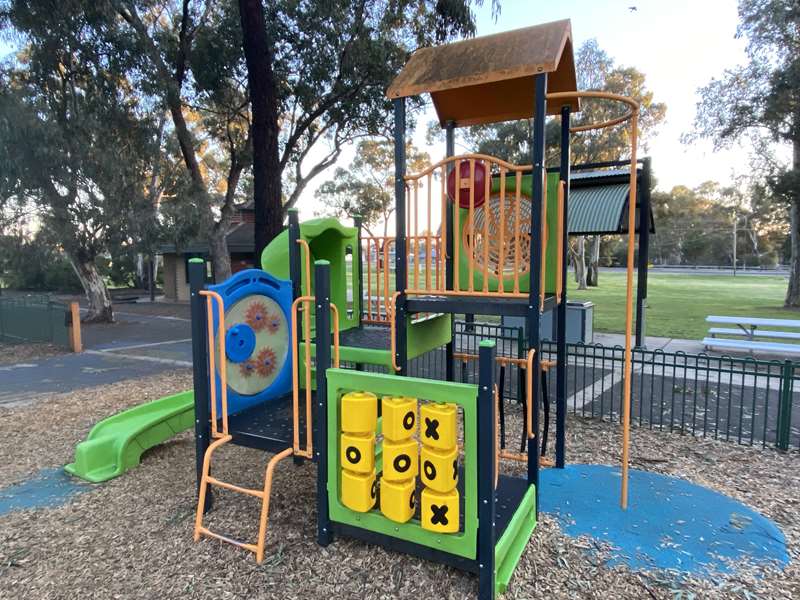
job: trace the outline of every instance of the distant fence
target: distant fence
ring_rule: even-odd
[[[639,426],[731,441],[747,445],[773,445],[781,449],[800,448],[800,364],[786,361],[728,357],[634,349],[632,353],[632,421]],[[567,408],[572,414],[619,422],[622,413],[624,348],[598,345],[567,344]],[[520,328],[456,321],[455,326],[457,350],[466,353],[476,350],[481,339],[495,339],[500,356],[524,357],[524,340]],[[513,364],[507,364],[498,379],[503,385],[505,399],[520,400],[519,391],[523,389],[520,370]],[[456,379],[474,382],[477,376],[476,365],[462,361],[456,370]],[[541,350],[544,359],[556,360],[556,343],[544,342]],[[547,376],[549,400],[554,404],[556,396],[554,368]],[[440,357],[424,359],[438,364]]]
[[[32,295],[26,296],[0,297],[0,341],[13,343],[24,342],[47,342],[66,347],[70,346],[69,329],[67,318],[69,308],[67,304],[53,300],[49,295]]]

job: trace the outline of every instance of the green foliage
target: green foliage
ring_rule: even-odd
[[[81,290],[81,284],[67,258],[63,253],[57,251],[40,236],[30,239],[18,233],[0,236],[0,277],[3,287],[22,290],[41,291],[64,291],[73,292]]]
[[[337,168],[332,179],[323,183],[318,190],[316,196],[335,216],[350,218],[361,216],[364,227],[368,232],[381,223],[383,230],[382,235],[386,236],[389,219],[395,208],[394,193],[394,150],[393,143],[383,140],[370,139],[359,142],[354,160],[347,169]],[[419,172],[431,163],[428,154],[420,151],[408,144],[406,150],[406,159],[408,172]]]
[[[800,47],[800,4],[793,0],[740,0],[737,36],[747,40],[747,63],[728,70],[701,89],[693,131],[686,139],[709,138],[720,148],[744,139],[754,142],[753,162],[757,165],[750,183],[755,192],[753,207],[762,223],[772,233],[781,226],[775,220],[783,221],[783,229],[789,230],[791,251],[790,277],[785,304],[792,306],[800,306],[800,177]],[[776,143],[792,145],[792,164],[787,165],[776,158]]]

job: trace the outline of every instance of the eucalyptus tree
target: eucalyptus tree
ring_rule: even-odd
[[[4,158],[0,188],[0,197],[35,207],[35,217],[46,237],[58,245],[68,257],[86,293],[88,304],[87,320],[113,320],[110,295],[97,266],[97,258],[107,253],[110,244],[132,228],[147,204],[142,190],[147,170],[147,157],[152,154],[152,123],[146,114],[147,110],[122,82],[124,66],[105,55],[106,46],[96,39],[89,14],[61,11],[55,2],[46,7],[33,4],[8,2],[0,7],[0,18],[19,35],[20,49],[15,60],[0,70],[0,144]]]
[[[766,175],[761,183],[762,191],[770,193],[773,207],[790,223],[789,234],[791,250],[789,282],[784,305],[792,307],[800,306],[800,4],[795,0],[740,0],[738,7],[739,16],[738,37],[746,40],[747,63],[729,69],[701,89],[693,137],[712,138],[718,148],[743,139],[753,139],[762,170]],[[787,147],[792,158],[788,164],[775,160],[762,160],[774,157],[777,145]]]

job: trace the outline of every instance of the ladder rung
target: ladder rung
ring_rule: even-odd
[[[210,476],[206,476],[207,483],[230,490],[231,491],[243,493],[263,500],[264,496],[264,492],[261,490],[257,490],[236,486],[236,485],[221,481]]]
[[[204,535],[250,551],[256,554],[257,550],[257,546],[254,544],[250,544],[233,539],[213,532],[204,527],[200,527],[199,532]]]

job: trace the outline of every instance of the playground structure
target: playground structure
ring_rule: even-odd
[[[206,287],[203,260],[190,259],[194,387],[170,408],[143,414],[139,428],[96,427],[72,471],[100,480],[119,474],[137,462],[140,452],[165,437],[170,418],[183,428],[193,401],[198,495],[194,535],[231,543],[264,558],[273,473],[283,459],[317,462],[317,542],[323,546],[344,535],[478,574],[480,598],[489,599],[504,591],[536,525],[540,490],[542,375],[544,368],[556,373],[555,468],[565,467],[566,375],[566,262],[571,134],[629,123],[631,146],[628,212],[628,262],[621,505],[627,506],[627,480],[633,273],[637,173],[636,144],[638,105],[631,99],[606,93],[577,91],[569,21],[560,21],[417,51],[387,90],[394,107],[396,236],[371,238],[330,218],[300,223],[296,211],[289,212],[288,228],[263,251],[260,269],[245,270],[216,285]],[[516,165],[496,157],[477,154],[454,155],[456,127],[532,117],[532,165]],[[446,157],[418,174],[405,172],[406,97],[429,93],[446,133]],[[526,334],[524,359],[499,356],[493,342],[483,341],[477,352],[464,353],[453,335],[451,316],[457,313],[524,317]],[[213,487],[248,495],[262,501],[255,542],[235,540],[205,526],[204,514],[214,506]],[[511,362],[524,371],[523,452],[514,453],[499,449],[497,365]],[[224,463],[215,452],[230,443],[271,452],[261,489],[245,488],[221,479]],[[623,116],[604,123],[572,127],[569,119],[582,99],[616,101],[629,109]],[[541,360],[539,325],[544,310],[556,311],[558,352],[555,364]],[[559,169],[544,168],[546,115],[558,115],[562,126]],[[444,352],[444,373],[424,378],[409,376],[409,360],[432,352]],[[478,361],[478,383],[454,382],[454,361]],[[504,459],[526,464],[525,478],[503,473]],[[126,411],[118,420],[130,424],[139,421]]]
[[[287,457],[317,462],[317,540],[325,546],[342,534],[477,573],[481,599],[503,593],[537,521],[540,457],[540,380],[543,367],[556,370],[555,467],[565,464],[565,294],[570,135],[582,131],[631,123],[630,198],[636,198],[636,140],[638,105],[633,100],[611,94],[577,91],[569,20],[416,51],[386,93],[394,104],[396,236],[367,237],[328,218],[301,223],[291,210],[287,230],[263,252],[261,268],[205,290],[201,260],[190,265],[194,357],[195,425],[199,494],[194,539],[207,536],[238,545],[263,560],[273,471]],[[514,165],[500,158],[477,154],[453,156],[456,127],[533,117],[533,165]],[[476,355],[460,352],[452,335],[451,314],[524,316],[527,335],[526,359],[498,357],[493,342],[483,341]],[[447,136],[446,158],[417,174],[405,172],[406,97],[429,92]],[[525,370],[525,451],[520,454],[499,451],[495,362],[511,360]],[[248,494],[262,501],[256,543],[238,541],[204,527],[204,514],[213,505],[212,487]],[[244,489],[210,474],[215,450],[228,442],[275,452],[265,470],[263,489]],[[585,98],[619,101],[629,112],[607,123],[570,127],[570,116]],[[544,309],[557,311],[559,337],[556,364],[542,364],[538,324]],[[561,116],[561,162],[550,174],[544,166],[544,127],[547,114]],[[409,360],[445,347],[443,380],[408,376]],[[629,227],[626,384],[630,373],[634,227]],[[478,385],[453,382],[455,359],[478,361]],[[257,312],[277,329],[288,325],[288,334],[277,342],[254,331]],[[621,505],[627,504],[627,447],[629,412],[625,406]],[[502,473],[502,458],[525,462],[528,476],[521,478]],[[249,286],[257,277],[267,278],[274,289],[291,289],[291,296]],[[245,307],[267,295],[275,302],[259,312]],[[256,390],[247,386],[259,368],[262,376]],[[629,201],[628,224],[635,223],[635,201]],[[291,385],[272,371],[291,372]],[[386,370],[382,373],[364,371],[366,365]]]

